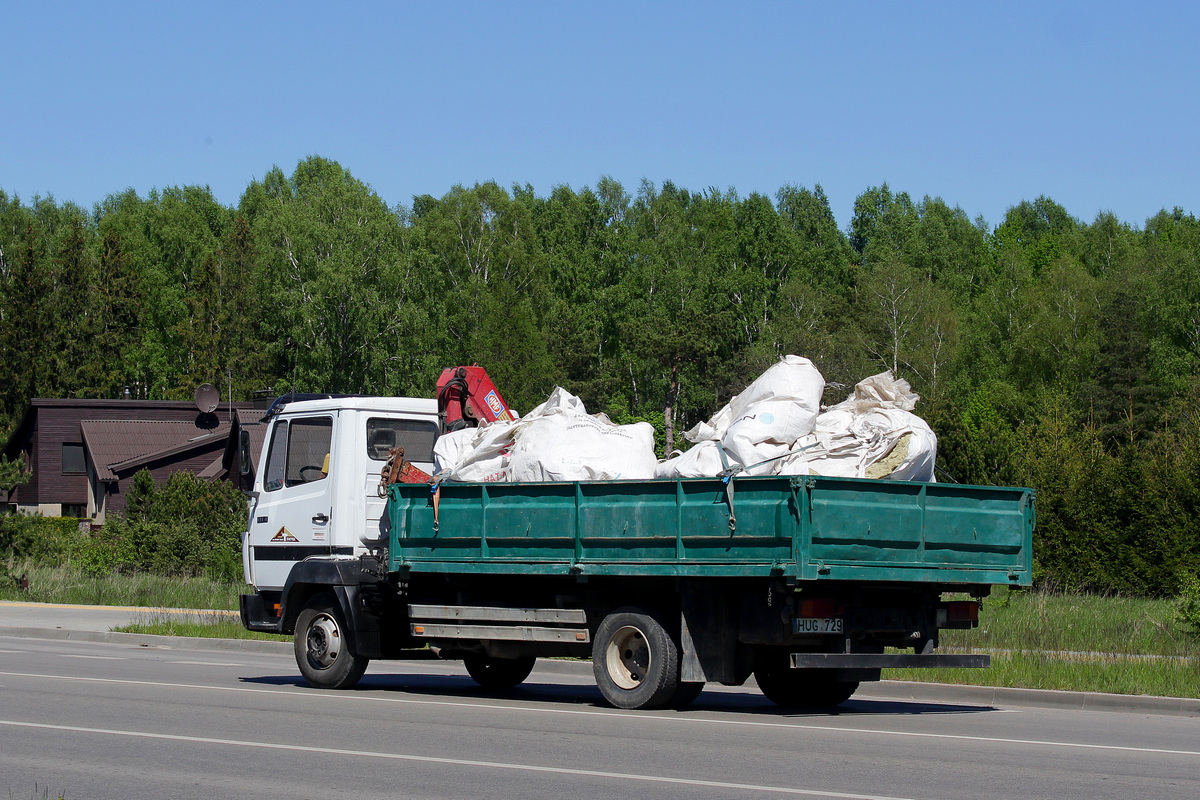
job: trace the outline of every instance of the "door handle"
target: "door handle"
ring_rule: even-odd
[[[312,517],[312,522],[318,524],[324,524],[328,522],[329,518],[326,514],[322,513],[318,513]]]

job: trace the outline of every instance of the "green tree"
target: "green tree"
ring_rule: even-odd
[[[397,285],[402,230],[398,218],[374,192],[335,162],[314,156],[301,162],[289,180],[276,168],[247,188],[240,207],[254,231],[253,251],[258,255],[254,286],[262,309],[259,327],[270,370],[292,389],[314,391],[369,392],[386,381],[386,362],[390,355],[382,344],[403,328],[405,320],[392,317],[388,291]]]

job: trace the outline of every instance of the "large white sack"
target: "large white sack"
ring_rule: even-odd
[[[808,411],[814,420],[820,409],[820,402],[824,389],[824,379],[820,372],[809,359],[794,355],[787,355],[757,378],[743,391],[705,423],[701,423],[684,433],[685,438],[693,442],[723,439],[731,426],[750,412],[751,407],[759,403],[779,401],[791,402]]]
[[[468,482],[499,482],[508,480],[509,453],[512,447],[516,423],[496,421],[478,428],[467,428],[441,436],[435,444],[435,458],[439,473],[446,468],[452,470],[446,479],[451,481]],[[445,438],[450,440],[443,445]]]
[[[816,412],[795,400],[771,400],[753,404],[738,418],[731,423],[721,441],[728,458],[746,468],[746,474],[753,475],[777,474],[779,467],[778,457],[786,455],[796,440],[812,431],[817,417]]]
[[[555,387],[545,402],[536,407],[518,421],[519,423],[532,421],[545,416],[556,414],[565,414],[575,416],[586,416],[587,412],[581,399],[561,387]]]
[[[541,404],[524,417],[514,421],[498,421],[476,428],[467,428],[441,435],[435,444],[435,466],[439,474],[448,470],[445,480],[461,482],[502,482],[511,480],[509,466],[510,455],[519,427],[548,414],[585,414],[582,403],[578,398],[559,387]]]
[[[817,418],[813,432],[794,443],[790,457],[782,461],[779,473],[786,475],[817,475],[935,482],[936,436],[926,422],[911,412],[918,398],[907,382],[886,372],[861,381],[847,400],[831,408]]]
[[[645,480],[653,477],[657,460],[654,453],[654,428],[646,422],[617,426],[605,418],[567,413],[558,413],[539,417],[520,427],[509,457],[509,479],[513,481],[586,481],[632,479]]]
[[[433,454],[434,458],[435,474],[440,473],[453,468],[463,461],[473,448],[473,439],[480,430],[476,428],[463,428],[458,430],[440,435],[435,442]]]
[[[722,472],[724,468],[718,449],[719,444],[715,441],[704,441],[696,444],[685,452],[676,454],[656,466],[653,477],[675,479],[713,477]]]
[[[911,390],[911,385],[904,379],[894,377],[890,370],[861,380],[847,399],[833,408],[850,408],[857,412],[864,412],[871,408],[896,408],[906,411],[913,411],[920,396]]]
[[[442,436],[435,448],[438,469],[450,468],[447,480],[465,482],[648,479],[653,477],[655,464],[653,427],[647,423],[617,426],[603,415],[589,416],[581,400],[561,387],[556,387],[547,400],[516,421],[491,423],[478,429],[469,429]]]

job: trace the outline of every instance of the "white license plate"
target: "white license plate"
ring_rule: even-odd
[[[793,622],[794,632],[800,634],[839,634],[844,632],[843,618],[795,618]]]

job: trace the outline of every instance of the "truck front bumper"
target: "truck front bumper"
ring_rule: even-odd
[[[242,594],[239,599],[241,622],[244,628],[251,631],[280,634],[282,622],[281,618],[273,613],[273,604],[269,606],[266,599],[260,594]]]

